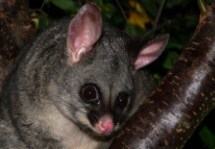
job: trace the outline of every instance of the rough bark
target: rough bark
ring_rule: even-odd
[[[35,35],[36,31],[34,23],[31,21],[30,12],[29,8],[28,7],[27,1],[23,0],[3,0],[5,1],[0,1],[0,92],[1,90],[1,86],[3,81],[9,70],[12,63],[22,47]]]

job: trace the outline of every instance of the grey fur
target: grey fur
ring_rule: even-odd
[[[132,62],[133,58],[127,48],[130,47],[131,38],[124,33],[104,23],[102,35],[99,40],[94,46],[92,51],[82,56],[81,61],[73,64],[68,53],[67,40],[67,32],[70,19],[64,19],[54,24],[43,32],[30,44],[23,49],[16,62],[4,85],[0,102],[0,149],[68,149],[75,148],[79,149],[92,148],[104,148],[108,146],[112,139],[97,135],[91,130],[92,125],[81,122],[87,120],[87,114],[97,111],[101,115],[108,113],[116,113],[117,117],[116,127],[114,131],[121,129],[124,123],[137,109],[151,90],[151,78],[147,71],[143,69],[138,70],[134,70]],[[102,94],[101,105],[96,105],[88,104],[84,103],[79,94],[81,87],[87,84],[96,84]],[[116,105],[116,99],[121,92],[127,92],[131,95],[128,106],[120,112]]]

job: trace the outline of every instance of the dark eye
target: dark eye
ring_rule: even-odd
[[[95,101],[93,102],[97,101],[98,103],[99,99],[98,91],[96,87],[97,86],[91,85],[87,85],[89,86],[86,86],[82,89],[81,94],[82,97],[84,101],[88,102]]]
[[[122,94],[118,99],[118,103],[119,107],[123,108],[127,106],[129,95],[127,94]]]

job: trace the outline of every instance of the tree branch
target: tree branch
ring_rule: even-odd
[[[157,14],[153,28],[153,30],[156,28],[160,18],[161,14],[166,2],[166,0],[163,0],[159,8],[158,14]]]
[[[215,62],[215,3],[209,7],[207,7],[207,11],[204,15],[200,15],[199,23],[193,36],[187,47],[163,81],[159,86],[145,102],[134,116],[128,122],[124,130],[121,131],[109,149],[123,148],[130,149],[137,149],[141,148],[145,149],[172,148],[179,149],[183,147],[185,143],[189,138],[200,123],[210,111],[214,108],[215,104]]]

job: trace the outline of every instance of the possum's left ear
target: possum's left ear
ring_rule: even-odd
[[[160,56],[164,49],[168,41],[170,35],[166,34],[155,38],[147,43],[141,48],[140,52],[136,57],[134,60],[133,64],[135,69],[138,69],[143,67],[151,63],[157,59]]]

